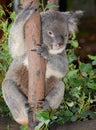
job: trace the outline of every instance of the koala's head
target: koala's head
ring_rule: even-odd
[[[52,54],[56,54],[60,53],[65,49],[68,39],[69,34],[71,34],[77,31],[77,24],[78,18],[82,15],[82,11],[76,11],[75,13],[67,12],[62,12],[64,13],[57,11],[48,11],[41,14],[42,31],[42,34],[43,42],[48,48],[50,53]]]

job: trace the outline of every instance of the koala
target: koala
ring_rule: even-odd
[[[65,49],[68,41],[68,36],[73,33],[77,31],[77,27],[78,19],[82,14],[82,11],[70,12],[49,11],[47,11],[40,14],[41,16],[42,36],[42,43],[40,47],[33,50],[31,51],[37,51],[35,52],[41,55],[41,56],[47,60],[46,70],[45,81],[45,97],[43,103],[43,108],[45,109],[49,109],[49,108],[53,109],[57,109],[59,106],[63,98],[64,94],[65,86],[63,82],[62,83],[62,79],[65,75],[68,69],[68,63]],[[25,42],[24,35],[24,28],[25,24],[27,21],[38,8],[37,6],[31,7],[31,3],[29,3],[17,16],[10,31],[10,34],[8,42],[9,49],[10,53],[13,58],[13,60],[10,66],[9,67],[8,71],[2,84],[2,91],[4,99],[10,110],[16,122],[23,125],[28,125],[28,107],[25,105],[28,104],[28,59],[27,48]]]

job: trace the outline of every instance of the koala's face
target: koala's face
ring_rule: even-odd
[[[83,15],[83,11],[69,12],[70,11],[66,12],[52,11],[48,11],[46,12],[41,14],[42,31],[42,36],[43,40],[42,38],[44,44],[47,45],[48,48],[50,53],[52,54],[56,54],[60,53],[65,49],[68,39],[69,32],[71,34],[75,33],[78,29],[77,30],[78,19]]]
[[[43,42],[46,46],[47,45],[48,48],[50,53],[59,53],[63,51],[65,49],[67,41],[68,41],[68,27],[66,19],[65,19],[62,14],[61,16],[59,12],[56,12],[54,15],[54,12],[49,13],[51,12],[50,11],[46,13],[40,16],[42,16],[42,32]]]

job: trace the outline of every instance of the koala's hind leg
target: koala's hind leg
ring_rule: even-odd
[[[26,125],[28,124],[28,120],[27,109],[25,105],[27,102],[27,100],[24,96],[18,89],[15,83],[16,82],[11,81],[13,80],[8,80],[8,79],[4,81],[2,85],[2,90],[4,99],[9,108],[12,113],[13,117],[19,124]]]
[[[21,58],[17,57],[19,58],[13,60],[7,72],[4,80],[2,84],[2,91],[4,99],[9,108],[12,113],[14,119],[20,124],[26,125],[28,122],[27,109],[25,105],[27,102],[26,96],[25,98],[24,96],[19,89],[19,85],[17,81],[18,77],[16,75],[16,69],[20,67],[18,66],[21,66],[23,61],[25,57],[19,57]]]
[[[53,86],[52,90],[49,92],[45,99],[45,104],[46,102],[45,106],[47,109],[48,105],[53,109],[57,109],[59,107],[62,100],[64,96],[64,89],[65,91],[64,83],[61,81],[60,81],[56,84],[54,85],[56,86]]]

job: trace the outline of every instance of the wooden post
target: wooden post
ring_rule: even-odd
[[[28,21],[25,26],[25,39],[28,50],[28,61],[29,67],[28,65],[29,78],[29,82],[28,95],[28,99],[29,105],[31,108],[31,110],[29,114],[29,128],[30,130],[34,130],[34,125],[37,121],[36,117],[35,112],[38,107],[39,110],[40,100],[42,100],[44,97],[44,90],[45,68],[45,60],[38,54],[36,54],[38,53],[31,50],[34,49],[39,46],[35,45],[38,44],[40,44],[41,40],[40,41],[41,33],[40,35],[41,31],[40,16],[39,11],[40,10],[36,11]],[[32,4],[32,6],[38,5],[38,0],[34,0]],[[23,6],[27,4],[27,3],[33,1],[31,0],[24,0],[24,2]]]

